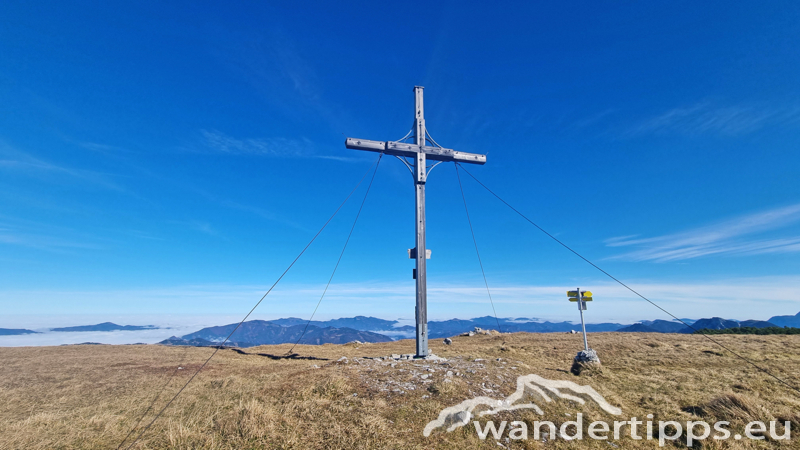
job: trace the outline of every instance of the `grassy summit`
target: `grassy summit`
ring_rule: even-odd
[[[298,346],[294,352],[317,359],[275,359],[288,351],[290,345],[264,346],[239,350],[223,349],[135,446],[142,449],[224,449],[295,448],[299,449],[500,448],[492,437],[480,441],[472,424],[448,433],[439,428],[426,438],[422,431],[443,409],[480,395],[500,399],[515,392],[517,376],[532,374],[551,380],[568,380],[594,388],[607,402],[622,409],[622,417],[611,417],[591,401],[582,406],[570,400],[537,401],[545,415],[540,417],[530,410],[504,412],[492,417],[496,421],[573,420],[580,411],[586,420],[622,420],[654,414],[657,420],[729,420],[732,431],[741,433],[745,422],[752,420],[792,420],[793,434],[797,434],[799,395],[697,335],[626,333],[600,333],[589,336],[603,363],[602,370],[577,377],[568,373],[574,355],[583,345],[580,334],[518,334],[453,338],[451,347],[435,341],[430,345],[434,353],[449,360],[445,363],[425,361],[379,361],[365,358],[412,352],[413,341],[366,344]],[[0,449],[115,449],[172,374],[177,373],[155,404],[158,411],[214,349],[149,345],[121,346],[75,346],[0,349]],[[716,338],[795,385],[800,377],[800,336],[721,336]],[[573,444],[560,439],[535,442],[531,435],[526,442],[499,442],[507,448],[611,448],[607,442],[586,440]],[[797,438],[790,443],[770,441],[705,442],[706,448],[797,448]],[[657,448],[657,442],[626,439],[617,443],[622,448]]]

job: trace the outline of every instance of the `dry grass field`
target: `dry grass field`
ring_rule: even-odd
[[[403,361],[392,364],[363,358],[413,352],[413,340],[380,344],[301,346],[294,350],[301,356],[320,359],[275,359],[288,351],[289,345],[255,347],[239,351],[223,349],[133,448],[142,449],[384,449],[559,448],[658,448],[657,441],[635,441],[628,437],[616,442],[551,440],[501,441],[479,439],[472,424],[447,433],[442,428],[425,438],[422,429],[444,409],[481,394],[500,399],[514,392],[518,375],[535,374],[550,380],[569,380],[592,387],[610,403],[623,409],[622,418],[612,417],[590,401],[583,405],[563,399],[539,403],[545,416],[526,410],[499,413],[493,420],[549,420],[559,424],[583,412],[585,424],[593,420],[621,420],[654,414],[655,420],[728,420],[732,431],[742,433],[744,423],[751,420],[791,420],[793,435],[800,426],[800,396],[697,335],[598,333],[589,338],[603,361],[603,369],[576,376],[568,372],[575,353],[581,348],[581,335],[516,333],[496,336],[455,337],[450,347],[438,340],[431,343],[433,353],[448,359],[447,363]],[[124,346],[80,345],[74,346],[0,349],[0,449],[114,449],[144,413],[148,423],[155,411],[145,412],[163,385],[169,383],[154,405],[158,411],[214,349],[137,345]],[[718,336],[714,337],[793,384],[800,385],[800,336]],[[800,438],[789,441],[706,441],[697,448],[800,448]]]

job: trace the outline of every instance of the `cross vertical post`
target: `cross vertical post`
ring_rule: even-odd
[[[414,275],[416,286],[416,306],[415,310],[416,332],[416,357],[425,357],[429,356],[427,321],[427,293],[426,260],[430,257],[426,245],[425,194],[425,186],[429,170],[441,162],[449,162],[473,164],[485,164],[487,155],[461,152],[439,146],[427,132],[424,116],[423,87],[415,85],[415,114],[413,128],[406,136],[398,141],[380,141],[352,138],[346,138],[345,145],[349,149],[377,152],[398,157],[408,168],[414,177],[415,193],[415,249],[409,249],[409,258],[415,259]],[[435,162],[430,168],[426,166],[428,159]],[[403,142],[413,136],[414,143]],[[412,164],[405,158],[413,160]]]
[[[425,186],[427,174],[426,161],[426,154],[418,151],[415,158],[414,171],[416,212],[415,216],[416,274],[416,306],[415,310],[416,332],[416,357],[428,357],[427,308],[426,263],[427,252],[426,248],[425,205]],[[423,93],[423,86],[414,86],[415,98],[415,110],[414,139],[417,146],[425,146],[426,132],[424,116]]]

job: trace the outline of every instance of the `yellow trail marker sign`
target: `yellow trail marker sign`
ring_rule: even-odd
[[[578,291],[567,291],[568,297],[573,298],[577,298],[579,295]],[[588,291],[583,291],[585,292],[582,292],[584,298],[588,297],[592,297],[592,292]]]
[[[583,297],[581,300],[585,302],[587,301],[591,301],[593,300],[592,297]],[[568,301],[575,302],[579,301],[579,299],[574,297],[570,297]]]

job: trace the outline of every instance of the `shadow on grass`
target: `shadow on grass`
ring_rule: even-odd
[[[545,370],[549,370],[554,371],[561,372],[569,374],[571,374],[571,372],[567,370],[562,369],[550,368],[545,368]]]
[[[233,351],[243,355],[255,355],[269,358],[275,360],[287,359],[302,360],[318,360],[327,361],[330,359],[311,356],[300,356],[299,354],[295,353],[280,355],[276,355],[264,353],[249,353],[237,348],[229,348]]]

